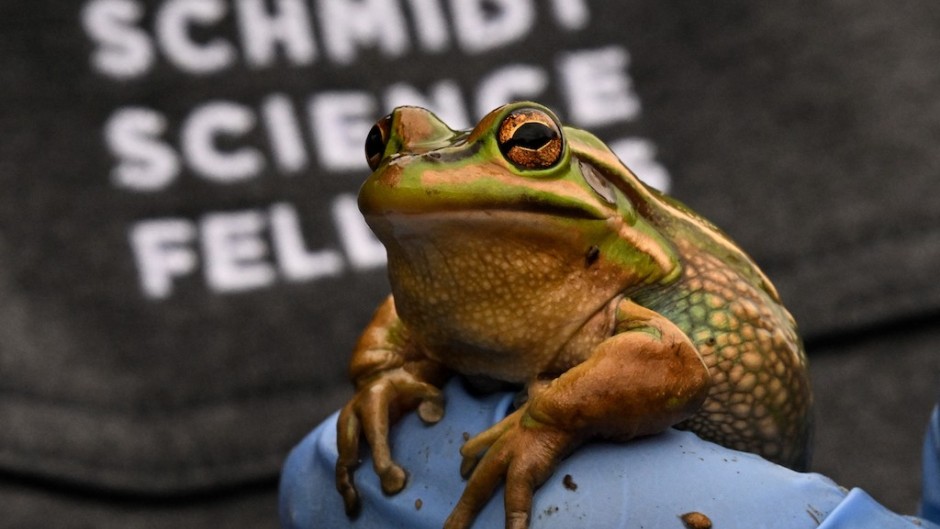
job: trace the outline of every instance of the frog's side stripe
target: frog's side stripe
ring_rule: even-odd
[[[619,215],[610,215],[610,209],[603,204],[595,194],[571,181],[559,179],[533,179],[506,173],[497,166],[477,167],[473,178],[468,180],[461,168],[446,166],[441,169],[430,167],[420,172],[420,179],[414,187],[421,189],[429,188],[442,189],[446,186],[460,186],[465,196],[485,198],[488,194],[488,187],[495,182],[501,185],[500,189],[517,189],[519,197],[534,198],[540,196],[547,200],[531,200],[505,201],[499,209],[508,212],[514,211],[523,212],[529,210],[534,213],[551,213],[557,217],[569,217],[585,219],[606,220],[610,229],[616,230],[621,239],[629,241],[633,248],[646,255],[658,269],[658,273],[648,279],[656,278],[668,282],[682,274],[676,256],[669,243],[662,239],[661,235],[650,227],[650,223],[635,224],[627,222]],[[465,201],[461,203],[450,203],[446,210],[462,209],[466,211],[475,209],[472,204]],[[412,208],[409,213],[431,212],[427,209]],[[439,206],[444,203],[440,197],[437,202]]]
[[[611,180],[633,203],[639,213],[648,219],[655,217],[657,212],[653,211],[654,206],[669,210],[665,213],[672,218],[680,218],[691,225],[700,227],[703,234],[709,238],[711,242],[725,250],[729,258],[739,263],[744,270],[756,276],[763,290],[776,302],[780,302],[779,294],[768,278],[747,255],[715,226],[675,200],[647,187],[638,178],[608,147],[592,134],[579,130],[566,127],[565,134],[572,149],[585,158],[604,170],[607,175],[619,175]]]

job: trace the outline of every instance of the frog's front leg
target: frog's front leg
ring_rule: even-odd
[[[444,408],[443,396],[439,388],[449,375],[445,368],[420,354],[410,340],[396,313],[393,301],[390,296],[379,308],[358,342],[351,361],[350,374],[356,386],[355,394],[340,412],[337,424],[337,443],[336,486],[342,497],[347,514],[352,515],[358,510],[360,499],[353,478],[354,471],[359,463],[359,442],[363,435],[371,449],[374,469],[380,480],[384,492],[388,494],[398,493],[406,483],[406,471],[392,459],[388,440],[389,426],[397,421],[401,415],[416,408],[421,419],[431,424],[442,419]]]
[[[615,334],[598,345],[590,358],[530,394],[528,402],[499,423],[466,442],[461,450],[464,460],[461,470],[465,475],[470,474],[465,491],[444,527],[448,529],[467,528],[492,495],[499,483],[505,481],[506,528],[516,529],[528,527],[533,491],[551,475],[559,460],[587,439],[598,438],[624,441],[635,437],[657,433],[689,417],[700,407],[706,396],[710,381],[707,368],[690,340],[668,319],[625,299],[618,305]]]

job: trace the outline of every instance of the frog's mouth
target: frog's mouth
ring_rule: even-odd
[[[495,224],[522,224],[535,223],[549,225],[555,223],[568,225],[573,222],[584,221],[589,222],[594,221],[607,223],[611,221],[611,215],[597,215],[593,212],[577,208],[553,205],[533,207],[512,204],[495,207],[456,209],[427,209],[419,211],[386,211],[379,214],[364,214],[365,219],[376,220],[384,218],[394,223],[427,223],[442,222],[458,224],[465,220],[469,224],[488,222]]]
[[[491,176],[460,181],[449,174],[426,173],[418,183],[402,182],[392,176],[384,175],[380,178],[371,178],[362,186],[359,196],[359,208],[366,217],[395,216],[399,215],[420,216],[429,214],[440,215],[465,215],[476,212],[493,212],[526,214],[569,219],[592,220],[605,220],[618,215],[616,210],[582,188],[566,181],[541,181],[516,177]]]
[[[571,238],[570,244],[580,247],[584,245],[580,240],[583,234],[589,232],[595,234],[615,232],[623,225],[623,218],[595,215],[589,211],[575,207],[516,204],[477,209],[429,209],[408,212],[392,211],[364,215],[366,222],[385,245],[400,243],[405,239],[424,240],[447,244],[457,238],[483,239],[488,237],[495,245],[514,238],[543,241],[543,244],[560,244],[564,240]]]
[[[465,201],[452,204],[442,204],[417,210],[405,211],[388,211],[387,214],[396,214],[413,216],[417,218],[427,215],[445,217],[449,215],[460,216],[471,216],[479,213],[485,216],[497,216],[503,218],[516,216],[523,217],[539,217],[576,220],[606,220],[611,216],[611,212],[599,209],[595,209],[580,203],[569,203],[562,201],[546,201],[535,199],[520,198],[522,199],[495,203],[482,200],[477,203],[469,203]]]

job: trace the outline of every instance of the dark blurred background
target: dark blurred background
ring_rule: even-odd
[[[814,468],[847,487],[861,486],[890,509],[913,514],[919,497],[919,452],[926,420],[938,396],[940,329],[940,197],[938,190],[940,119],[940,11],[928,0],[887,3],[866,0],[753,2],[538,0],[82,0],[12,0],[0,6],[0,429],[0,527],[276,527],[276,477],[287,450],[350,395],[344,369],[355,338],[387,291],[382,250],[364,228],[354,206],[357,187],[368,173],[361,147],[371,123],[400,103],[426,105],[455,127],[465,127],[502,102],[528,98],[550,104],[566,122],[598,133],[643,179],[675,195],[731,234],[764,267],[804,331],[815,387],[817,420]]]

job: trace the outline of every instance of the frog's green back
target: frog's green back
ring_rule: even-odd
[[[593,164],[609,178],[631,201],[639,214],[674,241],[686,241],[696,247],[715,255],[763,290],[776,302],[780,302],[779,295],[773,285],[748,255],[735,244],[723,231],[679,201],[643,183],[606,145],[593,135],[578,129],[566,128],[565,132],[575,153]]]
[[[757,453],[781,464],[800,469],[807,465],[811,430],[811,398],[804,351],[793,318],[781,304],[776,290],[752,260],[719,229],[681,203],[645,185],[596,137],[575,129],[565,129],[573,152],[607,176],[631,200],[636,212],[674,244],[681,272],[673,283],[630,293],[633,300],[665,316],[678,326],[695,344],[712,377],[712,385],[705,403],[698,413],[680,426],[694,431],[702,437],[732,448]]]

